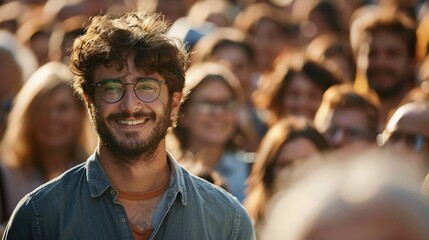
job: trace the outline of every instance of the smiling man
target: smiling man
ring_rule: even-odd
[[[5,232],[5,239],[254,239],[254,231],[248,214],[236,199],[221,189],[189,174],[166,151],[165,136],[168,129],[176,119],[182,96],[188,57],[183,45],[166,35],[168,26],[159,15],[155,15],[135,12],[126,14],[118,18],[109,15],[94,17],[85,34],[75,40],[71,60],[71,69],[76,76],[74,86],[85,100],[99,138],[98,147],[85,163],[74,168],[29,194],[20,201],[11,218]]]
[[[375,91],[380,99],[381,105],[381,116],[382,122],[385,122],[390,111],[396,108],[404,97],[417,83],[415,75],[416,61],[416,23],[403,12],[388,8],[380,7],[368,7],[368,9],[363,8],[361,13],[351,25],[350,37],[351,45],[355,54],[358,72],[366,79],[369,87]]]

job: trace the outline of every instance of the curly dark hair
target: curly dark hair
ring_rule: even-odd
[[[77,92],[82,95],[86,95],[92,100],[94,96],[93,77],[93,73],[96,67],[103,65],[107,67],[117,64],[120,70],[124,67],[126,59],[132,54],[134,54],[134,64],[148,74],[156,72],[162,75],[166,80],[170,96],[175,92],[179,92],[183,90],[185,79],[185,72],[189,64],[189,56],[185,49],[183,44],[178,40],[169,36],[167,32],[170,25],[160,14],[141,12],[128,12],[121,16],[116,16],[112,14],[108,14],[91,18],[91,23],[86,29],[84,34],[78,37],[74,42],[70,61],[70,69],[76,75],[74,83],[74,87]]]

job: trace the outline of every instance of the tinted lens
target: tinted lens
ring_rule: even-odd
[[[110,102],[111,103],[119,101],[121,99],[124,92],[124,87],[120,81],[118,80],[109,80],[103,82],[99,84],[99,89],[100,95],[106,102]]]
[[[145,102],[151,102],[157,99],[160,93],[160,89],[161,87],[160,83],[153,79],[143,79],[145,80],[140,80],[136,85],[134,89],[137,97],[142,101]]]

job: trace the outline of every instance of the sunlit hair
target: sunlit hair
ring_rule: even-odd
[[[28,79],[23,87],[16,97],[14,101],[13,107],[8,119],[8,125],[1,146],[1,160],[12,167],[30,168],[35,166],[35,159],[37,155],[36,143],[33,135],[35,127],[33,119],[40,114],[41,105],[51,96],[53,92],[60,88],[67,87],[73,92],[71,85],[73,79],[73,75],[69,70],[67,66],[58,62],[49,62],[42,66]],[[75,96],[76,103],[79,107],[82,114],[83,127],[81,137],[76,141],[75,149],[70,151],[75,155],[70,158],[77,161],[86,159],[77,154],[90,153],[92,146],[89,124],[84,124],[87,119],[85,106],[78,96]]]
[[[91,100],[94,96],[93,73],[95,68],[101,65],[107,67],[117,64],[121,70],[124,66],[128,57],[134,55],[134,64],[140,69],[144,70],[146,74],[158,72],[167,80],[166,83],[169,88],[170,97],[175,92],[180,92],[184,86],[185,78],[185,72],[188,64],[189,58],[183,45],[180,41],[167,35],[167,31],[169,26],[168,22],[163,19],[161,15],[142,12],[130,12],[118,17],[112,14],[93,17],[89,26],[86,30],[85,34],[77,38],[74,42],[70,62],[72,72],[76,75],[74,86],[79,93],[87,95]]]
[[[244,203],[246,208],[256,224],[264,218],[266,205],[268,201],[274,193],[274,187],[275,179],[274,172],[279,154],[284,145],[299,138],[305,138],[312,142],[320,152],[327,150],[329,146],[323,135],[319,133],[313,125],[311,121],[303,117],[288,117],[281,120],[271,127],[262,140],[257,152],[255,161],[250,175],[248,181],[249,186],[248,195]]]
[[[189,107],[193,97],[193,91],[203,84],[202,83],[210,81],[219,81],[224,83],[231,91],[234,99],[240,108],[244,103],[244,94],[239,81],[231,71],[224,66],[220,64],[209,62],[206,62],[194,65],[187,71],[186,85],[183,91],[184,96],[179,111],[179,116],[183,115]],[[179,148],[183,151],[189,150],[189,133],[187,129],[180,125],[180,117],[178,123],[173,132],[174,136],[178,139]],[[239,149],[244,144],[245,140],[242,131],[237,124],[237,131],[225,145],[226,149]]]
[[[333,86],[325,92],[320,106],[317,112],[314,120],[315,124],[319,131],[324,132],[328,128],[330,116],[335,109],[348,109],[353,108],[362,110],[365,115],[368,122],[368,127],[375,140],[380,128],[380,103],[378,97],[374,91],[370,90],[364,93],[361,93],[355,90],[351,84],[346,83]]]

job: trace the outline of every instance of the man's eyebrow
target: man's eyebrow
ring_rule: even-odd
[[[138,77],[137,79],[138,81],[143,80],[156,80],[165,81],[154,76],[149,75],[149,76]]]

